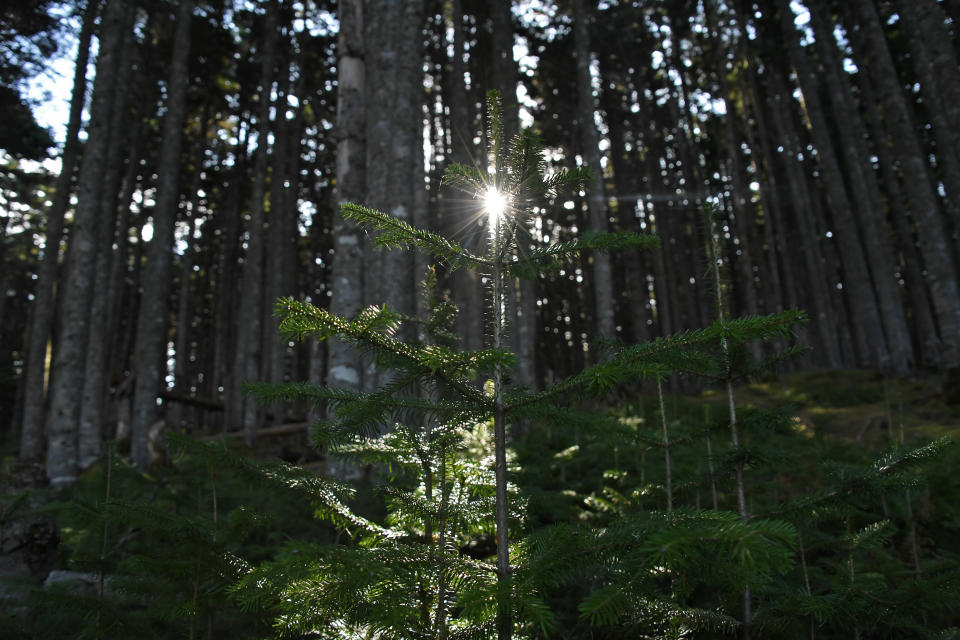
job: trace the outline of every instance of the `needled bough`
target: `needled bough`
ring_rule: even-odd
[[[504,141],[499,97],[488,96],[490,146],[485,168],[455,164],[448,168],[443,182],[467,193],[476,203],[475,215],[488,223],[489,243],[481,256],[470,252],[454,240],[353,202],[342,205],[342,215],[372,232],[373,243],[390,250],[422,250],[435,260],[425,284],[427,317],[411,318],[385,306],[370,306],[352,318],[343,318],[306,302],[283,298],[277,305],[281,331],[289,339],[342,340],[371,356],[382,373],[380,389],[361,391],[305,383],[249,385],[248,390],[262,402],[301,401],[326,407],[328,419],[313,426],[313,442],[324,454],[370,463],[386,481],[378,485],[388,510],[384,522],[373,522],[353,512],[332,492],[297,483],[352,541],[336,545],[296,544],[296,563],[288,553],[249,571],[236,591],[258,590],[258,602],[269,592],[278,628],[285,633],[322,632],[332,638],[389,637],[394,638],[513,637],[514,633],[548,632],[556,622],[524,560],[527,555],[520,534],[524,509],[509,476],[512,470],[507,437],[511,420],[535,417],[571,424],[584,418],[578,412],[557,406],[557,397],[586,389],[624,369],[637,370],[627,355],[606,369],[565,380],[536,394],[508,383],[516,358],[505,348],[507,280],[519,276],[533,278],[587,251],[656,247],[654,237],[620,233],[591,235],[577,240],[525,249],[534,209],[565,190],[581,190],[589,174],[585,169],[547,171],[541,144],[528,132]],[[490,288],[486,350],[460,350],[454,330],[457,309],[438,291],[437,269],[479,271]],[[403,323],[419,325],[418,332],[399,331]]]

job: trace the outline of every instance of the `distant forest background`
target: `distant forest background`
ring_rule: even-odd
[[[613,340],[634,343],[709,324],[717,306],[708,268],[707,208],[721,217],[726,298],[735,317],[799,308],[810,314],[802,340],[813,347],[798,368],[873,368],[894,375],[960,366],[960,65],[958,59],[959,0],[679,0],[647,2],[419,0],[251,1],[7,0],[0,19],[0,261],[0,434],[24,461],[43,461],[54,484],[67,484],[100,457],[105,439],[128,442],[135,463],[149,465],[157,433],[165,428],[206,434],[241,431],[251,448],[266,428],[306,428],[307,406],[265,410],[239,392],[243,381],[313,380],[340,387],[371,388],[376,375],[350,346],[282,343],[272,302],[290,295],[350,316],[371,303],[414,314],[426,304],[418,289],[430,265],[423,256],[374,250],[365,233],[339,216],[339,202],[359,202],[448,235],[469,248],[487,242],[478,200],[440,184],[450,162],[484,165],[485,94],[495,88],[504,96],[506,133],[531,127],[546,147],[550,167],[590,167],[591,188],[540,206],[532,223],[534,242],[561,241],[587,231],[643,231],[660,236],[660,251],[588,255],[535,281],[513,282],[508,297],[512,347],[520,359],[516,377],[531,389],[582,369]],[[56,56],[74,56],[77,73],[56,83],[72,96],[65,140],[60,146],[35,122],[24,88]],[[461,310],[457,326],[466,348],[483,347],[484,304],[470,275],[441,273],[441,283]]]

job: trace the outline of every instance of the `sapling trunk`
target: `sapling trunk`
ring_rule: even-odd
[[[709,431],[706,434],[707,460],[710,483],[712,503],[713,510],[718,510],[718,495],[716,485],[711,441]],[[704,419],[705,424],[709,429],[709,405],[704,405]]]
[[[97,627],[99,628],[101,623],[103,602],[105,587],[105,561],[107,550],[109,520],[105,513],[110,500],[111,488],[112,454],[112,442],[108,444],[106,454],[106,467],[105,490],[104,506],[105,510],[100,554],[98,564],[98,595],[97,618]]]
[[[641,452],[640,461],[640,486],[645,488],[646,482],[646,475],[645,462],[647,449],[643,449]],[[641,494],[638,504],[638,509],[642,514],[644,510],[643,498]]]
[[[196,557],[193,585],[192,599],[191,602],[193,610],[191,614],[188,632],[189,640],[194,640],[196,636],[196,632],[195,628],[199,598],[199,588],[201,579],[202,559],[202,547],[198,547]],[[197,486],[197,503],[198,513],[203,511],[202,487]]]
[[[853,540],[850,517],[848,515],[845,519],[845,524],[848,542],[848,546],[847,563],[848,565],[849,581],[852,588],[855,583],[856,576],[855,572],[854,549]],[[854,625],[854,639],[859,640],[860,636],[859,626]]]
[[[749,517],[747,508],[743,472],[744,465],[740,450],[740,438],[733,387],[733,374],[729,342],[724,331],[721,341],[721,352],[726,367],[725,386],[728,403],[731,433],[731,442],[737,459],[735,465],[735,478],[739,515],[746,522]],[[720,261],[716,230],[711,216],[709,229],[710,243],[709,249],[713,270],[718,318],[722,325],[726,320],[723,292],[720,275]],[[743,596],[743,639],[749,640],[751,636],[751,627],[752,621],[750,588],[746,585]]]
[[[802,535],[798,529],[798,546],[800,557],[801,568],[804,581],[805,592],[808,597],[812,596],[812,592],[808,568],[806,561]],[[815,640],[815,629],[814,620],[811,618],[809,625],[810,636],[811,640]]]
[[[914,566],[914,574],[918,579],[921,575],[921,570],[919,558],[919,550],[917,540],[917,534],[916,521],[912,505],[912,496],[909,486],[905,490],[905,505],[908,522],[910,530],[910,537],[911,553]],[[899,420],[899,444],[901,448],[905,446],[905,440],[903,420],[902,396],[898,398]]]
[[[438,640],[446,640],[447,636],[446,619],[446,573],[445,558],[447,527],[446,519],[449,500],[449,486],[446,475],[446,451],[444,447],[440,453],[441,457],[440,468],[441,497],[440,516],[440,528],[438,544],[440,550],[438,571],[437,608],[435,619]]]
[[[217,540],[218,509],[217,491],[215,478],[212,467],[208,469],[211,487],[211,500],[213,529],[212,536],[213,543],[216,544]],[[213,636],[213,628],[214,612],[212,608],[207,610],[207,638],[210,640]]]
[[[495,515],[497,547],[498,603],[497,624],[499,640],[510,640],[512,636],[510,593],[511,568],[509,558],[505,413],[503,394],[503,376],[502,365],[498,363],[493,370],[495,462],[496,511]],[[503,223],[500,215],[494,216],[491,246],[491,255],[493,263],[493,293],[491,302],[493,307],[493,349],[502,350],[504,322],[503,312],[504,294],[504,269],[501,243],[503,231]]]
[[[665,406],[663,396],[661,381],[658,376],[657,383],[658,397],[661,417],[665,467],[666,479],[666,493],[667,513],[672,512],[673,505],[672,494],[672,472],[670,452],[670,445],[668,429],[665,414]]]

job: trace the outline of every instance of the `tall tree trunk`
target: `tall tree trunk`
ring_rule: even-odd
[[[151,426],[157,419],[157,399],[164,377],[169,329],[169,300],[172,286],[174,234],[180,197],[179,185],[183,131],[189,76],[190,27],[195,0],[180,0],[168,85],[168,94],[163,129],[163,140],[158,169],[157,199],[153,217],[153,236],[149,244],[142,278],[143,290],[138,317],[134,364],[134,393],[131,450],[133,461],[142,469],[151,462],[148,438]]]
[[[890,363],[890,356],[880,324],[876,322],[879,310],[852,206],[843,181],[843,174],[836,156],[827,119],[819,98],[817,80],[800,45],[799,36],[794,26],[794,15],[787,0],[777,0],[783,34],[801,88],[820,167],[834,230],[840,247],[844,273],[843,290],[850,306],[858,357],[862,366],[885,367]]]
[[[297,179],[291,167],[291,149],[298,152],[300,137],[300,121],[298,113],[294,113],[292,118],[287,118],[286,95],[299,95],[294,78],[294,65],[282,64],[280,78],[286,80],[286,86],[278,98],[275,132],[275,143],[271,162],[270,203],[267,234],[268,248],[265,255],[266,262],[263,325],[263,363],[261,375],[263,380],[273,382],[283,382],[291,353],[286,343],[278,333],[278,323],[273,314],[273,305],[279,297],[297,295],[296,278],[287,266],[291,259],[295,261],[298,253],[297,211],[296,202],[290,202],[290,192]]]
[[[68,205],[80,147],[78,138],[86,94],[86,75],[90,45],[100,0],[88,0],[78,41],[69,118],[61,161],[61,171],[58,177],[53,202],[48,212],[43,256],[39,266],[37,281],[31,312],[31,321],[23,381],[24,392],[21,424],[20,459],[30,461],[38,461],[44,452],[45,394],[47,386],[47,354],[53,323],[53,314],[55,305],[54,288],[56,283],[65,213]]]
[[[118,200],[124,169],[123,151],[127,141],[122,133],[128,130],[130,91],[117,91],[111,122],[111,135],[101,190],[101,210],[99,216],[96,262],[89,322],[89,335],[85,365],[78,435],[78,466],[81,471],[90,467],[100,458],[103,426],[106,420],[105,408],[110,380],[110,357],[111,342],[109,335],[110,283],[112,251],[119,209]],[[126,31],[117,72],[118,87],[127,87],[133,70],[130,62],[134,41],[133,31]]]
[[[422,218],[422,212],[415,211],[418,191],[424,188],[423,182],[416,184],[418,155],[416,147],[422,147],[423,51],[421,46],[424,17],[423,0],[408,0],[399,4],[395,22],[390,25],[393,39],[394,63],[394,96],[384,107],[391,113],[392,127],[390,139],[389,176],[387,191],[383,195],[388,201],[388,211],[394,216],[410,223]],[[377,278],[385,287],[383,301],[394,309],[411,314],[415,312],[416,282],[414,253],[404,251],[390,251],[383,255],[383,270]]]
[[[247,227],[247,247],[243,269],[242,288],[245,304],[241,306],[238,321],[237,361],[235,368],[241,377],[233,382],[235,387],[244,382],[258,381],[260,370],[263,298],[264,286],[264,222],[269,143],[269,138],[272,128],[270,117],[279,32],[277,16],[281,0],[273,0],[267,4],[261,54],[261,68],[257,124],[258,129],[257,144],[254,161],[254,181],[250,201],[250,214]],[[254,399],[244,398],[241,416],[244,440],[250,448],[255,447],[259,422],[258,408]]]
[[[902,259],[898,261],[901,272],[906,283],[906,289],[910,302],[915,350],[919,357],[919,363],[929,367],[938,367],[940,360],[940,346],[927,286],[922,273],[922,262],[918,252],[901,188],[889,139],[869,76],[865,73],[857,73],[868,126],[877,156],[890,215],[895,223]]]
[[[597,232],[606,232],[608,228],[606,201],[603,184],[603,171],[600,158],[599,136],[594,120],[596,109],[591,72],[590,26],[593,16],[585,0],[573,0],[573,26],[575,42],[575,58],[578,100],[577,105],[577,118],[580,135],[580,145],[586,165],[590,168],[592,174],[587,197],[590,230]],[[616,338],[615,305],[612,288],[612,270],[609,254],[596,252],[591,258],[593,265],[592,287],[596,312],[596,332],[593,343],[600,338]]]
[[[473,141],[476,131],[468,101],[467,88],[465,83],[464,44],[464,32],[462,4],[460,0],[452,0],[449,4],[449,20],[452,39],[453,53],[449,60],[449,72],[444,75],[446,82],[444,95],[449,105],[449,152],[452,162],[469,165],[475,161],[475,148]],[[464,349],[475,350],[483,348],[483,291],[476,271],[461,268],[451,276],[452,296],[458,307],[457,328]],[[486,234],[480,226],[472,208],[452,205],[444,207],[444,229],[476,255],[483,251]],[[453,199],[460,198],[463,194],[451,194]]]
[[[132,266],[131,219],[131,202],[139,182],[140,161],[143,157],[146,137],[146,125],[138,112],[135,116],[137,123],[128,146],[127,155],[127,165],[118,201],[119,215],[113,240],[116,246],[110,265],[110,291],[108,297],[110,304],[108,311],[108,335],[119,336],[115,340],[116,344],[111,348],[109,367],[111,371],[127,372],[131,353],[127,347],[126,330],[130,320],[126,314],[132,314],[134,322],[136,308],[132,303],[131,282],[129,276]]]
[[[216,336],[214,373],[218,389],[222,390],[224,399],[223,431],[232,431],[241,428],[243,404],[240,382],[243,373],[238,371],[236,313],[234,304],[240,292],[237,284],[242,278],[239,261],[242,230],[242,208],[247,193],[248,177],[248,163],[247,152],[252,125],[248,122],[242,122],[237,126],[240,131],[234,153],[236,157],[234,169],[228,183],[230,187],[225,201],[219,209],[219,216],[227,219],[221,223],[224,230],[221,242],[221,253],[217,281],[217,301],[216,324],[219,329]]]
[[[362,202],[366,194],[366,124],[365,21],[363,0],[341,0],[339,5],[337,122],[338,132],[335,199],[339,205],[345,202]],[[356,223],[344,219],[339,212],[335,211],[332,231],[334,248],[330,310],[334,314],[351,317],[362,307],[364,300],[364,274],[365,252],[361,240],[361,233]],[[328,381],[333,386],[357,389],[362,387],[363,367],[355,348],[339,341],[328,341]],[[312,363],[312,380],[319,383],[318,373]],[[322,359],[317,353],[314,360],[321,363]]]
[[[957,267],[951,254],[946,227],[928,178],[924,155],[915,130],[910,125],[908,106],[897,78],[894,65],[876,9],[871,0],[851,0],[851,4],[860,25],[852,31],[852,41],[864,64],[860,66],[871,74],[883,108],[886,122],[899,160],[909,207],[917,229],[943,346],[943,365],[952,367],[960,365],[960,290]]]
[[[876,176],[870,161],[863,124],[833,36],[834,27],[827,4],[822,0],[814,0],[808,4],[817,49],[836,119],[841,125],[836,128],[840,142],[839,148],[845,160],[847,181],[851,188],[852,201],[858,213],[858,224],[871,274],[883,329],[890,355],[889,369],[897,375],[903,376],[913,368],[915,361],[904,309],[895,273],[894,253],[890,241],[890,232]]]
[[[174,351],[175,356],[174,373],[174,390],[178,395],[187,396],[192,395],[189,382],[189,365],[191,349],[191,337],[194,333],[192,320],[198,314],[194,307],[193,294],[194,269],[199,251],[195,237],[200,217],[198,210],[200,187],[200,178],[203,168],[204,153],[207,147],[208,119],[207,109],[205,107],[201,119],[203,123],[200,134],[195,141],[193,171],[189,188],[189,208],[185,218],[189,225],[187,243],[180,261]],[[177,401],[169,407],[166,416],[166,422],[175,432],[184,428],[185,410],[186,404]]]
[[[715,71],[720,87],[720,91],[726,102],[726,115],[724,119],[724,144],[729,162],[728,170],[732,205],[732,214],[739,244],[731,243],[730,251],[735,255],[735,264],[737,276],[736,287],[741,293],[744,305],[743,311],[750,316],[758,315],[759,307],[754,272],[754,263],[750,235],[751,219],[755,217],[751,196],[747,187],[741,154],[741,141],[737,131],[737,122],[741,119],[736,109],[727,78],[727,52],[718,46],[715,56],[716,66]],[[715,43],[721,43],[718,12],[716,1],[712,0],[707,7],[708,24]],[[759,343],[753,342],[749,347],[754,357],[758,359],[761,355]]]
[[[746,126],[749,148],[760,152],[759,159],[755,159],[757,174],[761,180],[760,196],[763,213],[763,228],[767,254],[768,274],[767,280],[773,300],[768,299],[767,310],[779,310],[785,307],[796,308],[796,280],[793,270],[793,261],[787,251],[784,240],[784,202],[781,196],[773,143],[764,108],[765,98],[761,93],[761,84],[758,80],[759,66],[756,61],[760,53],[752,54],[747,26],[747,11],[742,0],[733,0],[734,19],[738,27],[737,56],[751,67],[746,74],[739,74],[742,90],[747,98],[747,107],[752,113],[755,128]]]
[[[783,149],[781,156],[784,164],[804,266],[807,275],[804,290],[808,290],[815,304],[812,313],[819,338],[824,346],[826,362],[832,367],[838,367],[843,362],[840,341],[837,333],[838,323],[833,310],[828,282],[819,245],[817,230],[814,225],[804,168],[800,163],[800,149],[795,130],[789,117],[792,112],[788,101],[792,99],[786,91],[783,82],[774,69],[769,75],[771,86],[769,101],[775,138],[782,141]]]
[[[621,229],[638,232],[635,215],[637,203],[636,194],[638,190],[635,180],[633,167],[629,160],[631,153],[627,151],[625,144],[625,112],[623,108],[621,95],[614,95],[614,91],[604,91],[601,97],[603,101],[603,108],[607,116],[611,144],[610,155],[616,191],[616,202],[618,223]],[[623,255],[622,282],[627,295],[629,339],[636,343],[642,343],[650,340],[650,329],[647,323],[648,317],[649,292],[647,286],[647,272],[641,252],[637,251],[628,251]],[[601,66],[601,74],[606,77],[603,66]]]
[[[953,52],[943,21],[944,17],[936,2],[923,1],[915,4],[901,1],[897,2],[897,12],[909,42],[910,59],[917,74],[926,114],[930,121],[935,147],[936,164],[947,196],[944,206],[951,219],[954,234],[960,233],[960,105],[952,101],[960,99],[960,74],[956,57]]]
[[[364,6],[364,40],[367,59],[371,64],[365,66],[366,86],[365,90],[366,124],[366,189],[362,201],[379,210],[390,212],[392,196],[388,191],[392,153],[391,139],[394,134],[392,113],[396,98],[396,68],[398,56],[394,34],[398,27],[399,9],[392,0],[372,0]],[[383,271],[383,252],[366,252],[363,304],[383,304],[384,288],[377,278]],[[369,380],[364,379],[364,387],[375,388],[375,372],[368,365]]]
[[[783,207],[765,114],[759,109],[760,99],[756,80],[751,71],[742,89],[750,102],[748,108],[752,113],[756,131],[750,126],[745,127],[749,147],[759,153],[759,157],[754,158],[755,173],[761,182],[759,194],[762,213],[762,227],[767,275],[764,279],[765,300],[764,307],[767,312],[776,312],[788,307],[795,308],[796,304],[791,298],[794,294],[790,290],[794,283],[791,260],[784,259],[782,268],[780,262],[782,225],[781,218]]]
[[[88,322],[96,254],[97,220],[100,209],[100,194],[111,133],[109,129],[116,90],[115,75],[125,31],[129,29],[132,16],[132,6],[119,0],[107,0],[102,22],[97,71],[90,111],[91,115],[86,144],[80,168],[76,209],[65,260],[66,273],[58,299],[60,321],[56,341],[57,349],[53,364],[48,422],[47,476],[53,486],[65,486],[75,482],[77,467],[77,426],[81,397],[81,386],[89,327]]]

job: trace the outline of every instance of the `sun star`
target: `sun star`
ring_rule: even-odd
[[[507,205],[507,200],[503,194],[498,191],[495,187],[489,187],[483,196],[484,208],[487,213],[491,228],[495,227],[496,223],[504,216]]]

